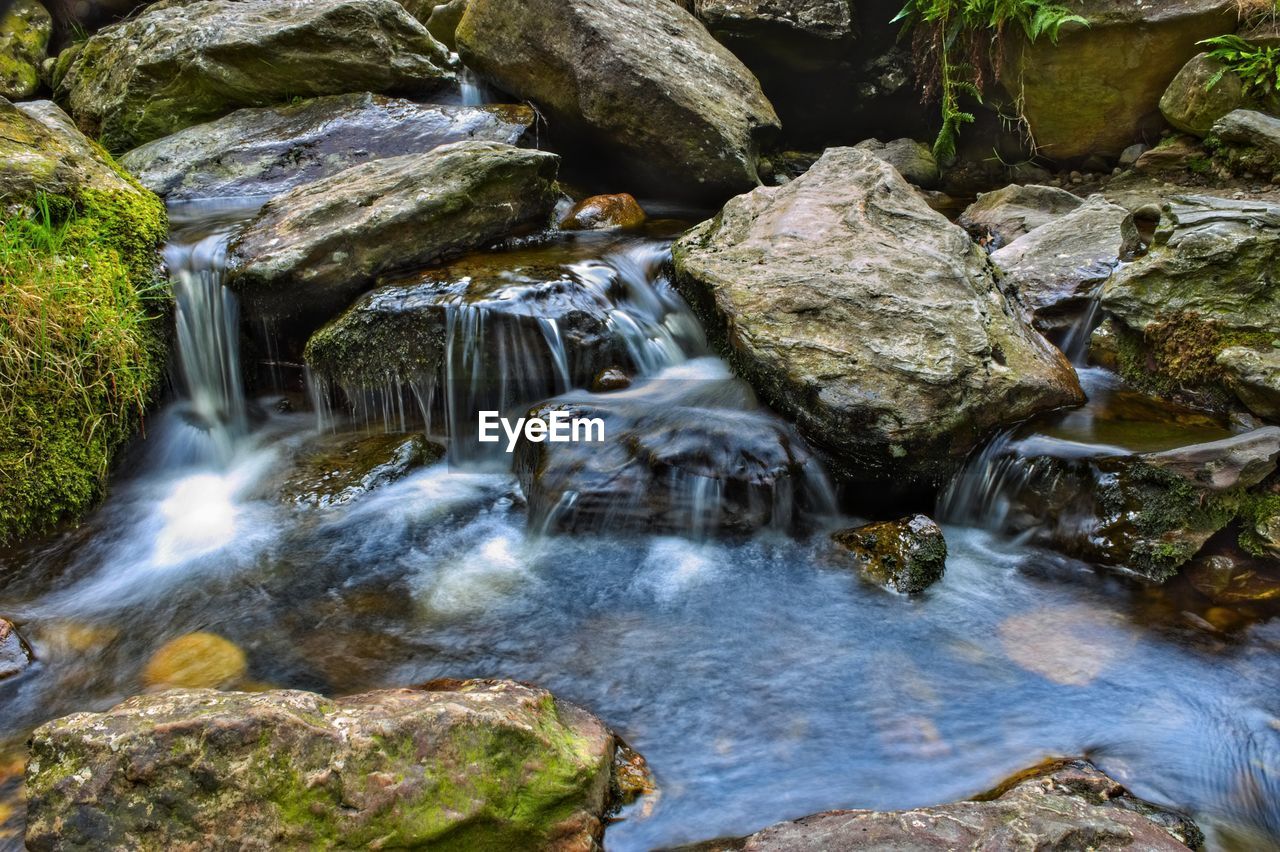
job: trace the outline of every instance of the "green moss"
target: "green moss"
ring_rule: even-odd
[[[1255,556],[1263,557],[1274,555],[1269,547],[1273,544],[1260,532],[1260,528],[1270,519],[1280,516],[1280,493],[1246,494],[1239,508],[1239,517],[1241,524],[1238,542],[1242,549]]]
[[[0,406],[0,544],[45,532],[58,523],[81,516],[99,497],[114,453],[132,435],[161,378],[163,359],[160,315],[162,287],[156,276],[156,247],[168,230],[163,205],[150,193],[86,191],[76,198],[40,196],[35,217],[11,216],[0,222],[0,273],[7,285],[0,294],[0,383],[7,389]]]

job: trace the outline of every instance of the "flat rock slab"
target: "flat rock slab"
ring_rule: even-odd
[[[283,102],[293,98],[363,91],[408,95],[426,94],[453,80],[447,50],[395,0],[165,0],[146,7],[139,15],[101,30],[79,48],[56,86],[60,101],[64,98],[80,127],[116,153],[243,108]]]
[[[206,198],[276,195],[367,161],[428,151],[448,143],[471,140],[516,144],[533,123],[535,113],[527,106],[500,105],[476,107],[429,105],[364,93],[315,98],[299,104],[238,110],[218,120],[190,127],[130,151],[120,160],[145,186],[170,201]]]
[[[333,699],[295,690],[248,693],[185,689],[132,698],[103,713],[80,713],[50,722],[34,732],[26,775],[28,806],[26,845],[33,851],[67,848],[123,848],[145,850],[184,848],[464,848],[585,850],[596,847],[602,832],[616,742],[601,721],[542,690],[504,680],[443,683],[440,690],[392,689]]]

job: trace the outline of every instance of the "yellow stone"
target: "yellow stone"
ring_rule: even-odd
[[[243,679],[247,673],[247,661],[244,652],[237,646],[223,637],[207,632],[198,632],[185,635],[166,643],[152,655],[143,672],[143,684],[149,688],[226,688]]]

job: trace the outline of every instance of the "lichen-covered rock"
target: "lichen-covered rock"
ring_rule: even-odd
[[[902,594],[918,594],[943,577],[947,548],[942,529],[930,518],[919,514],[898,520],[874,523],[834,533],[832,537],[836,544],[853,555],[866,575],[876,583],[887,586]]]
[[[929,207],[891,166],[866,151],[830,148],[807,173],[782,187],[761,189],[731,200],[716,218],[693,229],[674,246],[676,284],[702,316],[714,344],[773,407],[796,420],[803,434],[847,476],[936,481],[998,426],[1083,399],[1076,376],[1062,355],[1025,323],[1000,292],[987,256],[964,232]]]
[[[1223,367],[1216,360],[1225,349],[1238,346],[1268,349],[1280,336],[1280,206],[1260,201],[1235,201],[1208,197],[1178,196],[1170,202],[1149,254],[1119,268],[1103,288],[1103,308],[1114,322],[1122,372],[1133,381],[1159,393],[1221,393]]]
[[[626,165],[649,185],[687,196],[718,198],[756,186],[759,143],[779,126],[777,117],[753,75],[690,15],[673,3],[648,0],[471,0],[457,32],[458,49],[466,64],[502,90],[535,102],[548,117],[551,131],[620,155]]]
[[[394,0],[162,0],[126,21],[107,27],[83,43],[58,81],[57,94],[65,100],[81,128],[114,151],[123,151],[239,109],[284,102],[295,96],[314,96],[362,91],[409,95],[427,94],[453,79],[446,50]]]
[[[7,98],[27,98],[36,93],[40,85],[40,70],[52,32],[52,18],[43,5],[35,0],[15,0],[5,6],[7,13],[0,17],[0,96]]]
[[[560,159],[553,154],[487,142],[458,142],[421,153],[366,162],[276,197],[245,228],[229,250],[230,281],[258,314],[326,320],[345,307],[380,274],[425,265],[548,224],[559,192],[555,184]]]
[[[1250,173],[1254,175],[1271,176],[1280,175],[1280,119],[1255,110],[1240,109],[1232,111],[1215,122],[1211,129],[1212,135],[1219,145],[1214,157],[1224,161],[1231,170],[1237,173]]]
[[[12,623],[5,619],[0,618],[0,679],[8,678],[25,670],[31,664],[31,652]]]
[[[1202,137],[1206,135],[1217,120],[1245,103],[1243,84],[1239,76],[1205,53],[1200,53],[1187,62],[1174,78],[1160,100],[1160,109],[1168,123],[1180,131]]]
[[[457,848],[589,850],[601,840],[616,740],[599,720],[540,689],[500,680],[442,684],[442,690],[394,689],[332,699],[305,692],[222,693],[205,690],[181,690],[132,698],[104,713],[81,713],[50,722],[34,732],[26,771],[28,848],[36,852],[60,848],[126,848],[144,850],[223,847],[250,848]]]
[[[232,687],[243,680],[248,670],[246,655],[238,646],[221,636],[206,631],[183,635],[167,642],[153,653],[142,672],[142,683],[150,689],[160,690],[172,688],[211,689]]]
[[[745,852],[817,852],[836,849],[903,850],[922,852],[964,849],[1003,850],[1042,849],[1089,849],[1098,852],[1181,852],[1202,846],[1203,834],[1189,818],[1134,798],[1123,787],[1084,761],[1053,761],[1020,773],[998,788],[974,800],[906,811],[884,812],[862,810],[832,811],[773,826],[734,844],[710,845],[707,849],[739,849]]]
[[[1280,348],[1273,346],[1267,348],[1229,347],[1219,352],[1215,359],[1217,366],[1223,370],[1225,379],[1236,397],[1254,414],[1267,420],[1280,422]]]
[[[372,434],[360,436],[342,435],[325,436],[305,448],[280,489],[280,498],[298,507],[325,508],[346,505],[375,489],[394,482],[443,455],[443,448],[426,440],[422,434]]]
[[[578,202],[561,221],[560,228],[567,230],[606,230],[616,228],[635,228],[645,223],[646,215],[634,197],[625,193],[617,194],[593,196]]]
[[[120,161],[150,189],[168,200],[258,195],[273,196],[369,160],[428,151],[447,143],[470,140],[515,144],[532,124],[535,116],[529,107],[504,105],[476,107],[425,105],[406,100],[363,93],[322,97],[290,105],[243,109],[214,121],[190,127],[131,150]]]
[[[0,98],[0,198],[16,201],[29,201],[39,193],[69,197],[81,192],[116,193],[154,204],[154,197],[126,175],[95,145],[83,136],[66,113],[50,101],[33,101],[15,105]]]
[[[1088,26],[1067,24],[1056,41],[1043,37],[1030,44],[1021,38],[1004,39],[1009,52],[1002,69],[1002,80],[1010,96],[1018,102],[1040,153],[1058,161],[1097,155],[1114,157],[1135,141],[1156,138],[1164,124],[1158,104],[1170,80],[1201,49],[1196,42],[1234,30],[1236,23],[1235,0],[1164,0],[1158,3],[1138,4],[1116,0],[1085,0],[1067,7],[1088,20]]]
[[[975,202],[965,209],[957,222],[976,238],[995,248],[999,248],[1046,224],[1076,209],[1084,203],[1083,199],[1065,190],[1049,186],[1013,184],[1002,189],[980,194]]]
[[[913,139],[899,139],[884,143],[877,139],[869,139],[858,143],[855,148],[868,151],[892,165],[904,178],[914,185],[924,188],[934,188],[940,180],[940,169],[930,147]]]
[[[1122,259],[1137,249],[1140,239],[1131,214],[1122,207],[1110,203],[1101,196],[1093,196],[1080,207],[1034,230],[991,254],[992,263],[1003,273],[1002,287],[1013,291],[1029,310],[1037,329],[1046,330],[1070,326],[1087,306]]]

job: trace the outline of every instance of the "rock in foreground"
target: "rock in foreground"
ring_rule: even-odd
[[[524,106],[495,106],[473,107],[426,105],[364,93],[316,98],[297,104],[240,110],[215,121],[193,126],[130,151],[120,160],[145,186],[168,200],[259,195],[272,196],[369,160],[428,151],[448,143],[470,140],[515,144],[535,120],[532,110]]]
[[[26,776],[29,803],[26,842],[33,851],[61,848],[391,848],[592,849],[600,841],[616,740],[599,720],[540,689],[502,680],[445,683],[443,690],[393,689],[335,699],[304,692],[224,693],[184,689],[132,698],[104,713],[81,713],[50,722],[34,732]]]
[[[277,317],[329,317],[341,310],[380,274],[424,265],[548,224],[557,197],[556,178],[560,159],[552,154],[495,143],[461,141],[428,152],[367,162],[298,188],[271,200],[232,246],[229,261],[232,283],[256,310]]]
[[[947,547],[942,529],[931,519],[922,514],[894,521],[880,522],[834,533],[832,537],[837,544],[852,554],[870,579],[904,594],[919,593],[942,577],[945,570]]]
[[[984,252],[959,228],[931,209],[891,166],[869,153],[854,149],[830,149],[807,173],[783,187],[759,189],[730,201],[719,216],[688,233],[674,247],[677,285],[703,317],[713,343],[775,409],[795,419],[810,442],[826,452],[846,475],[856,478],[899,477],[934,482],[998,426],[1083,399],[1076,376],[1061,354],[1022,321],[995,285],[993,270]]]
[[[82,128],[113,151],[122,151],[241,108],[284,102],[292,96],[313,96],[363,91],[410,95],[428,93],[452,79],[447,51],[394,0],[168,0],[148,6],[139,16],[101,30],[84,44],[59,82],[58,90]]]
[[[899,812],[852,810],[821,813],[792,822],[777,824],[743,840],[702,845],[701,850],[739,849],[754,852],[812,852],[823,850],[894,850],[898,852],[928,852],[963,849],[1004,850],[1088,849],[1097,852],[1178,852],[1202,847],[1203,835],[1190,819],[1134,798],[1123,787],[1083,760],[1049,763],[1016,776],[1000,788],[976,800]]]
[[[697,20],[674,3],[649,0],[471,0],[456,33],[459,52],[467,65],[505,91],[536,103],[548,115],[553,131],[602,151],[614,151],[647,182],[687,196],[721,198],[758,184],[756,168],[759,142],[778,127],[778,119],[751,72],[707,32]]]

